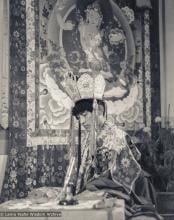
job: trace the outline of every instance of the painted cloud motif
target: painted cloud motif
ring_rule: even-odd
[[[48,64],[41,64],[40,67],[40,119],[40,127],[44,129],[65,129],[69,128],[70,108],[71,110],[72,103],[71,99],[61,90],[59,88],[50,74],[50,70]]]

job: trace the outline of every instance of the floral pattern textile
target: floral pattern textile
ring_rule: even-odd
[[[138,177],[141,171],[141,167],[140,166],[134,157],[130,149],[126,140],[126,133],[120,129],[115,125],[110,126],[112,125],[109,123],[105,123],[101,132],[102,134],[102,139],[100,135],[99,136],[99,140],[100,146],[96,146],[100,148],[104,153],[107,147],[109,151],[107,154],[105,153],[104,159],[105,162],[108,161],[108,168],[111,172],[111,175],[114,181],[121,185],[129,192],[132,190],[135,181]],[[109,156],[109,152],[113,152],[111,153],[112,157],[107,159],[106,160],[106,155],[108,154]],[[106,167],[106,165],[102,163],[100,164],[105,167]],[[108,136],[110,136],[111,137],[109,141],[108,140]],[[102,161],[103,163],[103,159],[102,157]]]
[[[26,46],[27,48],[26,39],[26,0],[15,0],[17,1],[10,0],[10,57],[11,55],[10,64],[10,95],[9,140],[8,160],[1,197],[1,201],[17,198],[23,198],[27,196],[29,191],[36,187],[45,186],[61,186],[63,185],[65,173],[69,158],[67,145],[49,146],[39,146],[27,148],[26,143],[27,115],[26,100],[27,100],[26,69]]]
[[[88,181],[96,177],[104,174],[105,172],[110,171],[113,180],[118,184],[123,186],[129,194],[133,188],[134,183],[139,176],[141,171],[141,168],[130,149],[126,139],[127,134],[122,130],[115,125],[110,122],[106,121],[99,134],[98,133],[96,148],[93,157],[90,153],[90,143],[89,138],[84,146],[81,147],[85,150],[82,153],[82,158],[77,177],[77,182],[73,183],[76,187],[76,193],[80,192],[86,185]],[[73,171],[72,175],[76,174]],[[87,136],[90,137],[90,135]]]
[[[14,198],[24,198],[32,188],[46,185],[57,186],[62,186],[69,157],[69,151],[67,145],[52,146],[26,147],[27,110],[26,108],[27,98],[26,71],[27,73],[26,54],[26,32],[26,0],[10,0],[10,66],[9,65],[10,73],[10,95],[9,122],[9,138],[8,161],[2,192],[2,200],[6,200]],[[148,52],[149,59],[151,60],[151,71],[154,73],[150,82],[152,89],[152,102],[154,109],[160,109],[156,107],[160,105],[159,96],[160,92],[159,61],[158,57],[159,51],[157,35],[157,17],[155,13],[154,13],[157,8],[157,1],[152,1],[153,5],[150,16],[143,16],[143,12],[135,12],[135,19],[137,27],[133,21],[135,26],[136,48],[137,54],[136,73],[139,77],[139,83],[142,87],[144,74],[144,66],[141,62],[142,50],[142,45],[149,50],[149,45],[143,44],[143,39],[141,38],[146,30],[146,40],[149,38],[154,43],[150,45],[151,51]],[[126,120],[126,127],[135,129],[131,125],[131,121],[138,113],[140,107],[135,106],[134,108],[117,118],[115,121],[121,123]],[[127,6],[133,9],[134,0],[116,0],[117,4],[122,8]],[[48,6],[43,10],[42,14],[45,22],[47,20],[49,12],[48,8],[52,7],[49,0],[45,0]],[[40,43],[42,44],[41,51],[41,56],[43,57],[47,55],[46,47],[43,45],[47,42],[42,38]],[[123,166],[127,167],[131,163],[126,159],[118,161]],[[108,164],[107,152],[103,150],[103,163]],[[148,26],[151,20],[150,32],[141,26]],[[146,103],[147,98],[149,101],[149,96],[147,92],[147,97],[142,98],[142,102]],[[140,122],[139,121],[134,124],[135,128],[139,126]],[[35,57],[35,52],[31,50],[31,55]],[[146,61],[147,67],[149,72],[149,63]],[[156,115],[156,111],[153,110],[152,114]],[[124,63],[121,62],[122,68],[124,67]],[[34,0],[32,6],[34,8]],[[143,121],[147,121],[145,117]],[[96,172],[101,172],[100,169]],[[34,22],[34,19],[30,22]]]

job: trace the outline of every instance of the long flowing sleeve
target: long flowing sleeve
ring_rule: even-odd
[[[126,137],[127,133],[117,127],[117,126],[114,125],[109,127],[106,126],[101,132],[101,133],[98,138],[98,152],[100,148],[101,152],[102,151],[107,149],[111,154],[110,160],[108,162],[108,169],[110,170],[111,176],[114,182],[115,182],[119,185],[124,187],[127,192],[130,193],[136,180],[139,176],[141,172],[141,168],[139,164],[134,157],[131,150],[128,145]]]

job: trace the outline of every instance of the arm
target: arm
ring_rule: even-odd
[[[56,10],[56,18],[57,22],[61,29],[66,30],[72,30],[74,26],[74,24],[70,21],[68,21],[64,22],[59,10]]]

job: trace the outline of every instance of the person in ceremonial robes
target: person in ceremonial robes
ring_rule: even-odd
[[[77,24],[81,48],[85,54],[86,60],[86,69],[83,69],[77,77],[71,73],[67,75],[67,79],[65,82],[67,94],[71,97],[75,104],[72,109],[70,140],[70,161],[65,178],[63,191],[71,185],[73,194],[77,198],[82,199],[85,193],[93,197],[97,196],[99,191],[103,193],[103,197],[108,198],[112,197],[124,199],[126,206],[125,214],[127,219],[135,219],[139,217],[146,219],[162,219],[156,211],[155,204],[155,191],[150,180],[150,175],[141,169],[139,162],[141,155],[137,148],[131,142],[131,137],[122,129],[111,118],[107,117],[107,107],[102,97],[108,98],[105,93],[110,89],[111,84],[116,88],[120,87],[123,95],[116,95],[114,92],[114,97],[108,97],[112,100],[123,99],[129,94],[133,79],[131,77],[131,72],[122,75],[112,71],[109,54],[118,43],[122,43],[124,33],[116,33],[117,36],[114,47],[108,37],[108,33],[112,35],[112,40],[115,28],[115,24],[113,12],[111,5],[115,2],[111,0],[98,1],[92,0],[78,0],[76,5],[77,11]]]
[[[125,200],[126,208],[125,212],[127,219],[136,219],[136,217],[145,216],[145,219],[162,219],[156,211],[155,191],[150,180],[150,175],[141,169],[141,167],[138,161],[142,155],[133,143],[130,142],[131,137],[122,129],[116,125],[112,119],[107,119],[106,104],[101,100],[86,99],[78,101],[73,109],[72,113],[79,123],[78,143],[76,143],[76,150],[74,156],[76,159],[76,167],[71,174],[69,183],[73,186],[73,191],[75,195],[78,195],[78,198],[85,193],[89,193],[93,192],[93,197],[96,192],[102,191],[105,198],[115,197],[120,198]],[[95,114],[95,127],[93,119],[93,114]]]

